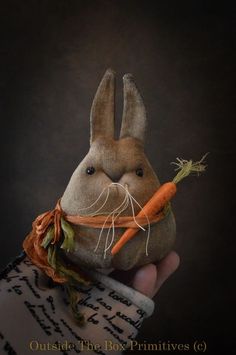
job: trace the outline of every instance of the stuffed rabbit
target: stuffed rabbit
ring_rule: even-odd
[[[175,238],[175,222],[169,201],[176,191],[176,184],[192,173],[199,173],[205,170],[204,157],[198,163],[177,158],[177,175],[172,181],[161,185],[144,153],[144,136],[146,124],[146,115],[143,102],[130,74],[124,75],[124,106],[120,136],[117,141],[114,137],[114,102],[115,76],[113,71],[107,70],[98,88],[91,110],[91,127],[90,150],[73,174],[65,191],[54,210],[43,213],[33,222],[33,228],[23,243],[24,253],[5,269],[1,276],[0,297],[1,295],[0,311],[4,318],[9,320],[2,325],[2,340],[9,351],[21,354],[29,354],[41,343],[45,343],[45,332],[57,354],[62,351],[56,346],[66,339],[76,353],[84,351],[84,347],[90,346],[85,353],[95,353],[108,354],[111,350],[106,347],[106,342],[114,343],[116,348],[112,353],[121,355],[121,351],[131,347],[144,318],[153,314],[154,303],[147,295],[151,294],[141,290],[133,283],[133,288],[119,282],[115,278],[105,275],[112,269],[127,270],[160,260],[165,257],[172,248]],[[154,204],[147,214],[147,208],[167,185],[172,188],[162,201],[162,206]],[[159,265],[159,277],[166,264],[165,258]],[[178,257],[169,269],[173,272],[178,265]],[[130,229],[133,234],[121,244]],[[49,284],[46,274],[55,282]],[[22,326],[23,322],[27,327],[27,333]],[[40,285],[41,278],[47,281]],[[141,273],[146,268],[153,265],[141,268]],[[69,303],[73,317],[68,309]],[[141,222],[140,213],[145,221]],[[95,350],[93,343],[99,347]],[[168,273],[165,268],[165,278]],[[127,222],[118,223],[122,220]]]
[[[61,208],[67,215],[100,215],[116,213],[122,216],[136,215],[159,187],[160,183],[147,158],[144,151],[144,139],[146,124],[146,113],[143,101],[133,80],[132,75],[128,74],[124,75],[124,104],[121,128],[119,139],[114,139],[115,74],[109,68],[102,79],[92,104],[90,122],[91,127],[89,152],[75,170],[61,199]],[[140,229],[134,238],[127,243],[114,257],[111,252],[112,247],[124,232],[124,228],[115,228],[113,235],[106,230],[102,231],[98,228],[72,225],[75,232],[76,247],[75,251],[66,253],[68,258],[74,262],[86,268],[112,268],[126,270],[151,262],[160,261],[171,249],[175,239],[175,220],[171,211],[164,219],[157,223],[151,225],[150,231]]]

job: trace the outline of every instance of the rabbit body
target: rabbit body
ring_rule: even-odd
[[[119,215],[126,216],[136,214],[140,211],[140,206],[144,206],[159,187],[160,183],[145,154],[143,142],[146,123],[145,109],[140,95],[130,75],[124,76],[124,107],[120,138],[115,141],[114,136],[114,72],[108,70],[103,77],[94,100],[91,112],[91,142],[89,152],[74,172],[64,193],[61,200],[61,207],[66,214],[73,215],[91,215],[95,213],[102,215],[108,214],[121,206],[126,196],[125,187],[138,203],[130,204]],[[111,253],[111,248],[123,233],[125,228],[116,228],[113,240],[112,233],[108,234],[108,230],[104,229],[102,233],[100,229],[81,226],[72,226],[75,232],[76,246],[74,253],[67,253],[67,257],[80,265],[90,268],[111,268],[125,270],[162,259],[171,249],[175,240],[175,221],[172,211],[163,220],[151,226],[149,240],[147,246],[147,231],[140,230],[114,257]],[[110,243],[111,247],[107,248]]]

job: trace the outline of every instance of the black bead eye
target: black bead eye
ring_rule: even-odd
[[[89,166],[86,170],[86,173],[89,175],[91,175],[95,173],[95,169],[92,165],[90,168]]]
[[[140,177],[143,177],[143,173],[144,175],[143,170],[142,168],[137,168],[136,171],[136,175]]]

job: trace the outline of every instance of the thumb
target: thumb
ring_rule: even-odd
[[[135,275],[132,284],[133,288],[151,298],[153,298],[158,291],[162,285],[179,266],[180,258],[176,252],[172,251],[157,265],[151,264],[146,265],[140,268]]]

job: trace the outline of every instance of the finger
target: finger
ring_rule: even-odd
[[[157,269],[155,265],[153,264],[149,264],[140,268],[136,273],[133,279],[132,286],[133,288],[149,297],[152,297],[153,291],[155,289],[157,280]]]
[[[168,278],[178,267],[180,259],[176,252],[172,251],[157,265],[151,264],[146,265],[140,268],[135,275],[133,280],[132,287],[151,298],[153,298],[163,284]]]
[[[171,251],[157,266],[157,276],[156,283],[153,296],[155,295],[163,284],[170,276],[178,268],[180,261],[179,255],[174,251]]]

